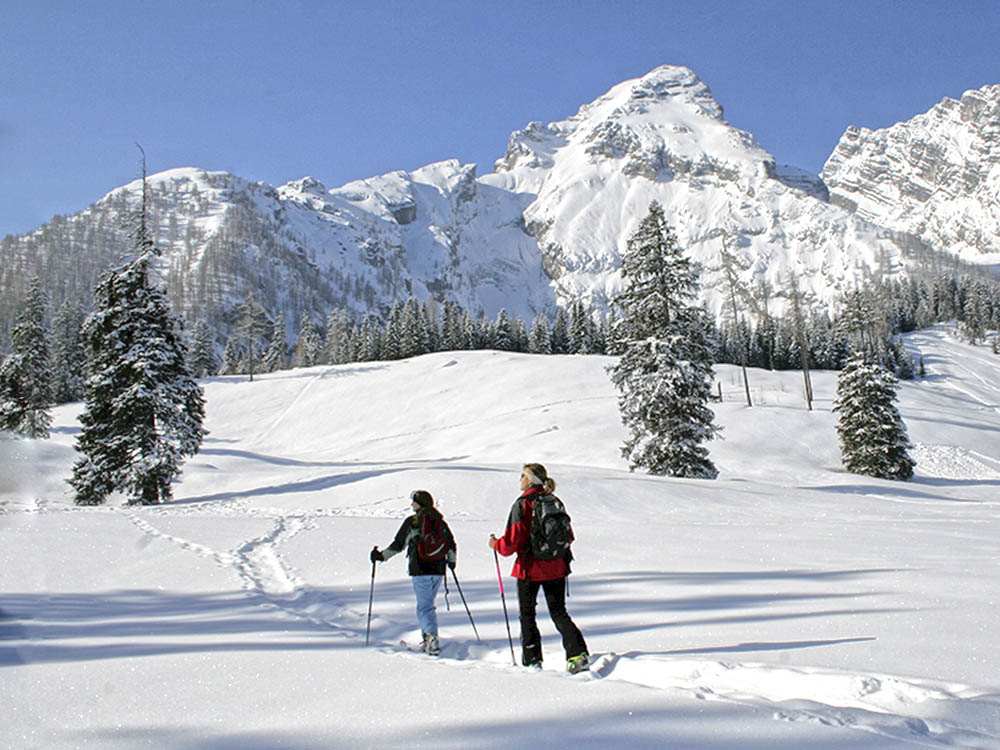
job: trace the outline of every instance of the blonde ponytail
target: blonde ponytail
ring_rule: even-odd
[[[544,491],[548,494],[554,493],[556,486],[555,480],[548,476],[547,471],[544,466],[538,463],[524,464],[523,470],[533,485],[543,487]]]

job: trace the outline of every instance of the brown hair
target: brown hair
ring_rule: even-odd
[[[554,492],[556,487],[556,481],[548,476],[547,471],[543,465],[539,463],[530,463],[524,465],[523,469],[528,475],[533,485],[542,486],[545,492],[550,494]]]
[[[414,490],[410,496],[411,502],[417,503],[420,507],[413,517],[411,522],[414,527],[418,527],[425,516],[430,516],[432,520],[444,517],[438,509],[434,507],[434,500],[430,493],[425,490]]]

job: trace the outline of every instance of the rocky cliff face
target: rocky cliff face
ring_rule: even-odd
[[[947,98],[927,112],[893,126],[875,131],[849,126],[824,168],[822,176],[831,191],[831,201],[876,224],[917,236],[926,243],[976,262],[984,260],[983,256],[994,255],[1000,262],[1000,84],[966,92],[959,100]]]
[[[583,298],[603,307],[619,286],[620,251],[653,200],[660,201],[688,253],[702,264],[703,295],[710,308],[718,310],[722,303],[721,247],[723,235],[743,267],[742,280],[750,287],[764,282],[780,289],[793,273],[822,301],[830,301],[868,269],[900,260],[900,249],[847,211],[827,203],[825,187],[815,175],[782,166],[747,133],[730,126],[706,84],[687,68],[665,65],[641,78],[619,84],[566,120],[549,124],[533,123],[512,135],[505,156],[497,162],[495,174],[482,177],[481,182],[530,199],[524,210],[525,227],[537,242],[545,269],[560,300]]]

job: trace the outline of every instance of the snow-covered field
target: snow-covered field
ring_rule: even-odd
[[[750,371],[754,408],[746,408],[737,368],[717,368],[725,399],[715,407],[726,438],[710,445],[721,476],[714,482],[631,475],[618,454],[622,432],[603,357],[547,357],[485,352],[441,353],[404,361],[297,370],[257,379],[221,378],[206,381],[209,438],[176,487],[176,502],[160,508],[73,508],[67,489],[78,406],[56,409],[53,439],[39,443],[0,439],[0,746],[14,748],[175,748],[179,749],[421,747],[640,747],[741,750],[945,747],[1000,748],[1000,569],[1000,357],[955,340],[943,326],[908,337],[923,355],[929,376],[900,386],[900,405],[919,463],[914,480],[898,484],[847,474],[841,469],[832,413],[835,373],[813,373],[817,408],[806,411],[799,374]],[[512,666],[488,533],[501,531],[525,461],[545,462],[574,518],[576,562],[568,605],[597,659],[589,674],[566,676],[558,636],[540,603],[547,669],[530,674]],[[458,594],[438,598],[444,651],[438,660],[398,648],[417,634],[412,591],[401,557],[380,566],[375,579],[372,647],[364,646],[371,569],[367,551],[390,542],[415,487],[432,491],[459,538],[459,579],[483,640],[477,643]],[[502,561],[516,647],[517,627],[509,559]]]

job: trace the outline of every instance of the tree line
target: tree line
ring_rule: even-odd
[[[495,319],[468,313],[452,300],[421,302],[411,296],[382,314],[353,318],[344,307],[330,312],[321,328],[305,313],[292,347],[283,315],[270,316],[251,292],[236,309],[231,333],[221,350],[208,322],[200,319],[189,335],[152,275],[158,253],[148,228],[146,188],[133,235],[133,259],[104,274],[96,285],[92,312],[66,301],[48,321],[46,296],[37,277],[32,280],[11,336],[11,350],[0,367],[0,428],[33,438],[47,438],[51,404],[85,400],[78,450],[83,454],[71,481],[80,504],[100,503],[113,491],[129,492],[133,502],[164,502],[182,459],[200,446],[203,401],[194,377],[272,372],[294,367],[406,358],[436,351],[488,349],[539,354],[610,354],[619,357],[610,374],[620,392],[619,408],[632,435],[622,449],[632,467],[681,476],[714,477],[716,472],[701,444],[719,432],[708,409],[713,364],[730,363],[748,367],[803,370],[807,400],[811,409],[810,368],[841,370],[836,407],[843,421],[882,413],[882,426],[891,425],[895,380],[923,374],[903,345],[900,334],[942,321],[956,321],[957,328],[973,345],[989,339],[997,353],[1000,324],[1000,281],[989,275],[943,270],[892,279],[871,280],[845,295],[835,314],[817,307],[792,279],[779,296],[762,283],[752,291],[740,286],[730,271],[730,308],[721,325],[697,304],[700,268],[685,257],[657,203],[629,239],[621,262],[625,286],[608,315],[597,314],[578,300],[549,318],[538,314],[529,324],[501,309]],[[895,434],[897,463],[885,476],[907,477],[905,429]],[[865,432],[856,424],[840,429],[845,451]],[[781,295],[788,303],[782,315],[771,315],[772,300]],[[871,455],[895,455],[883,446]]]

